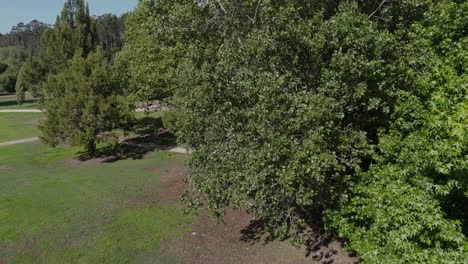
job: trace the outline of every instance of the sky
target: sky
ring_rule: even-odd
[[[4,34],[9,32],[13,26],[20,22],[27,23],[34,19],[50,24],[54,23],[57,15],[62,11],[64,0],[0,0],[0,33]],[[99,15],[107,13],[121,14],[133,10],[136,6],[139,0],[88,0],[90,7],[90,11],[92,15]]]

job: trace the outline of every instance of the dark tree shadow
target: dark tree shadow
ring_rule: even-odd
[[[0,108],[5,107],[18,106],[19,108],[19,105],[16,100],[16,98],[11,98],[11,100],[5,101],[0,101]],[[30,100],[24,100],[23,104],[29,104],[36,103],[36,100],[28,99]]]
[[[309,257],[324,264],[329,264],[334,263],[334,257],[339,253],[335,243],[333,246],[331,242],[338,241],[334,236],[327,235],[323,227],[322,216],[319,214],[307,215],[308,220],[306,229],[303,230],[305,250],[305,257]],[[252,244],[261,243],[267,244],[277,239],[273,236],[268,231],[264,223],[259,220],[252,220],[241,232],[241,241]],[[351,261],[350,263],[359,263],[354,252],[349,252],[348,256]]]
[[[94,157],[91,157],[85,152],[78,153],[77,160],[84,161],[94,159],[102,159],[102,162],[111,163],[121,160],[134,159],[142,159],[147,154],[159,150],[167,150],[176,146],[176,136],[164,129],[162,123],[161,118],[145,117],[144,118],[137,120],[133,128],[134,134],[122,141],[117,145],[109,145],[98,148]]]
[[[460,184],[460,188],[452,188],[447,195],[440,195],[436,197],[439,201],[441,205],[442,209],[445,213],[448,219],[460,221],[462,230],[465,236],[468,236],[468,197],[465,192],[468,188],[468,177],[465,176],[468,175],[468,169],[461,169],[452,171],[449,177],[445,174],[437,172],[434,168],[429,168],[424,174],[431,178],[436,184],[444,185],[448,185],[450,180],[455,180]]]

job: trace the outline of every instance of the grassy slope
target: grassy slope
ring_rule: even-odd
[[[128,198],[140,193],[144,186],[158,184],[160,175],[146,168],[165,168],[176,165],[182,166],[185,160],[184,156],[161,152],[156,152],[141,160],[126,160],[113,163],[102,163],[78,166],[63,162],[74,156],[77,150],[68,148],[51,149],[39,144],[23,144],[0,149],[0,263],[147,263],[154,263],[158,258],[158,249],[163,242],[178,235],[190,226],[191,219],[181,213],[181,208],[176,205],[132,207],[126,206]],[[165,259],[164,263],[173,262]]]
[[[41,113],[0,113],[0,142],[4,142],[14,140],[26,138],[37,136],[40,134],[37,126],[38,120],[44,115]]]

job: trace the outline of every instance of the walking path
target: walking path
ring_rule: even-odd
[[[4,110],[0,110],[0,113],[40,113],[44,111],[37,109],[6,109]]]
[[[148,147],[148,146],[161,150],[175,153],[184,154],[191,154],[191,152],[185,148],[176,146],[162,146],[154,144],[149,143],[142,144],[125,142],[124,144],[142,147]],[[0,143],[0,147],[13,145],[26,143],[39,141],[40,140],[37,136],[32,138],[22,139],[18,140]],[[37,109],[7,109],[5,110],[0,110],[0,113],[40,113],[44,111]],[[141,108],[134,111],[138,112],[143,112],[146,110]]]
[[[140,147],[147,147],[149,146],[159,150],[171,152],[181,154],[190,154],[192,153],[185,148],[176,146],[164,146],[148,143],[144,144],[125,142],[122,143],[122,144],[135,146]],[[39,137],[32,137],[34,138],[29,138],[12,141],[0,143],[0,147],[8,146],[13,145],[27,143],[40,141]]]
[[[39,137],[32,137],[34,138],[29,138],[23,139],[12,141],[1,143],[0,142],[0,147],[13,145],[27,143],[40,141]]]
[[[3,109],[5,110],[0,110],[0,113],[40,113],[44,112],[44,111],[37,109]],[[145,112],[145,109],[136,109],[135,112]]]
[[[191,151],[190,151],[185,148],[177,146],[165,146],[156,144],[148,143],[125,142],[124,142],[120,142],[120,144],[125,145],[127,145],[137,147],[141,147],[143,148],[148,147],[156,149],[163,151],[166,151],[181,154],[191,154]]]
[[[16,95],[14,94],[8,94],[6,95],[0,95],[0,99],[3,98],[16,98]]]

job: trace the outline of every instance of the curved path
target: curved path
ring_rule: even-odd
[[[168,146],[154,145],[154,148],[159,150],[171,152],[181,154],[191,154],[191,151],[187,150],[186,148],[175,146]],[[13,145],[27,143],[35,142],[40,141],[40,137],[31,137],[33,138],[29,138],[11,141],[0,143],[0,147],[8,146]],[[127,143],[128,142],[122,144],[137,146],[146,147],[149,145],[147,144]]]
[[[16,95],[14,94],[8,94],[6,95],[0,95],[0,99],[5,98],[16,98]]]
[[[174,146],[162,146],[156,145],[154,146],[156,149],[182,154],[191,154],[191,151],[188,150],[182,147]],[[0,147],[13,145],[26,143],[39,141],[41,140],[37,137],[33,137],[33,138],[22,139],[18,140],[0,143]],[[0,110],[0,113],[40,113],[44,111],[37,109],[7,109],[5,110]],[[138,146],[139,145],[144,146],[148,144],[127,143],[126,144]],[[146,110],[142,109],[137,109],[134,111],[139,112],[143,112]]]
[[[3,109],[5,110],[0,110],[0,113],[40,113],[44,112],[43,110],[35,109]],[[136,109],[135,112],[145,112],[145,109]]]
[[[0,110],[0,113],[40,113],[44,111],[37,109],[6,109],[4,110]]]
[[[0,147],[13,145],[27,143],[40,141],[39,137],[32,137],[34,138],[29,138],[17,140],[6,142],[0,143]]]

